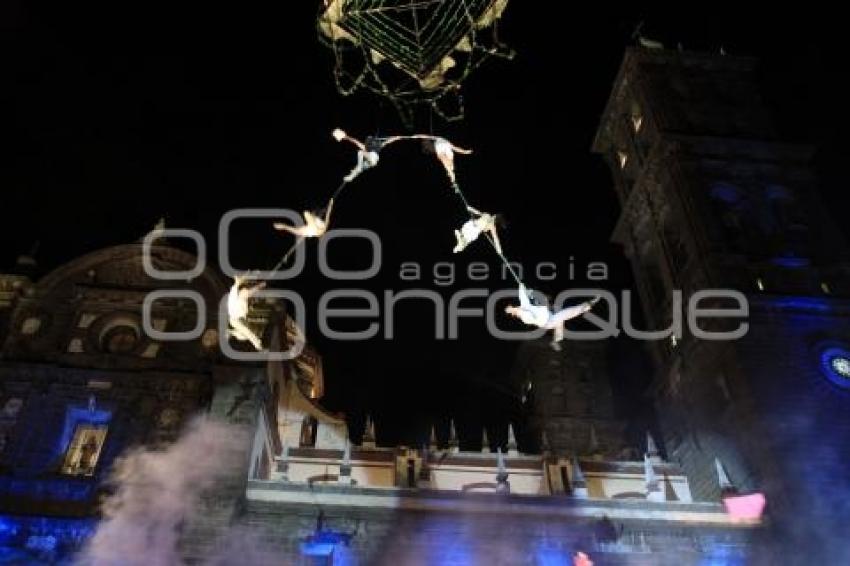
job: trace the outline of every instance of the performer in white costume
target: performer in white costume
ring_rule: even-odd
[[[468,205],[467,209],[474,217],[467,221],[460,230],[455,230],[455,234],[457,243],[454,249],[454,253],[458,253],[464,250],[467,246],[473,242],[483,233],[488,233],[495,248],[498,253],[502,255],[502,250],[496,227],[498,216],[482,212]]]
[[[261,339],[247,326],[247,318],[249,311],[248,301],[257,292],[265,287],[265,282],[259,282],[251,286],[246,284],[251,278],[237,275],[234,279],[234,283],[229,293],[227,302],[229,329],[230,335],[240,341],[249,341],[257,351],[263,351],[263,345]]]
[[[525,324],[553,331],[552,348],[559,352],[561,348],[559,343],[564,337],[564,325],[566,321],[576,318],[590,311],[595,304],[599,301],[601,297],[596,297],[591,300],[572,307],[568,307],[557,312],[552,312],[548,306],[532,304],[529,298],[528,292],[524,285],[520,285],[519,290],[520,306],[507,306],[505,312],[519,319]]]

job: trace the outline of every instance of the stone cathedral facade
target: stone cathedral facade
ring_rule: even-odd
[[[747,295],[749,332],[740,340],[723,342],[700,340],[686,334],[681,340],[658,342],[653,349],[655,368],[652,391],[668,457],[682,466],[696,499],[712,499],[720,494],[709,463],[720,458],[733,483],[742,489],[765,491],[778,553],[774,563],[844,563],[850,560],[850,546],[841,532],[840,517],[847,516],[850,481],[846,463],[850,450],[850,336],[848,248],[820,199],[810,165],[814,148],[779,142],[773,124],[782,116],[769,116],[758,91],[755,59],[630,48],[619,72],[592,148],[609,162],[622,211],[612,237],[625,248],[651,328],[669,327],[673,290],[681,290],[685,297],[700,289],[735,289]]]
[[[206,564],[233,532],[248,533],[264,564],[571,564],[577,552],[586,552],[596,564],[680,565],[772,563],[778,540],[809,542],[817,526],[834,520],[842,508],[823,499],[850,488],[841,455],[847,456],[850,361],[848,306],[839,297],[848,291],[842,244],[818,201],[807,165],[810,150],[776,143],[754,87],[752,60],[633,48],[627,52],[593,147],[611,164],[623,210],[613,235],[630,257],[651,327],[665,328],[672,291],[729,286],[746,292],[752,308],[748,337],[736,343],[704,343],[690,337],[653,344],[652,393],[660,423],[634,436],[613,402],[606,344],[568,343],[559,354],[540,341],[522,347],[515,367],[516,385],[527,404],[527,420],[509,428],[505,445],[457,436],[453,422],[435,427],[426,446],[380,446],[374,421],[358,432],[320,405],[325,388],[321,354],[309,347],[290,361],[236,362],[221,354],[218,313],[229,282],[209,267],[186,281],[155,281],[143,270],[142,244],[120,245],[81,257],[37,280],[27,276],[28,260],[0,280],[0,563],[68,563],[97,527],[100,505],[113,489],[105,480],[118,456],[131,446],[170,446],[193,414],[228,424],[244,441],[221,464],[227,470],[179,522],[178,552],[186,564]],[[143,303],[151,291],[172,290],[197,292],[208,315],[194,338],[161,342],[144,333]],[[282,302],[261,297],[251,303],[250,325],[277,351],[298,338]],[[178,333],[198,329],[198,304],[174,292],[156,301],[148,323],[159,332]],[[744,520],[729,513],[721,499],[734,491],[767,494],[766,520]],[[159,270],[190,271],[197,259],[158,239],[151,258]],[[820,539],[824,558],[842,550],[828,537]]]

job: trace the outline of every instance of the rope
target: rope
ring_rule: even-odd
[[[521,279],[514,269],[508,258],[501,252],[489,233],[483,231],[482,233],[490,243],[496,253],[501,259],[519,285],[524,285]],[[471,205],[456,180],[451,183],[454,191],[463,204],[465,210],[468,214]],[[476,219],[470,213],[470,220]]]
[[[522,286],[523,282],[509,260],[487,231],[480,232],[486,239],[507,268],[518,285]],[[471,206],[469,202],[456,179],[452,179],[450,184],[454,192],[461,202],[471,222],[477,219],[470,211]],[[274,273],[281,269],[283,265],[287,262],[292,254],[305,240],[305,236],[298,236],[296,240],[279,261],[270,271]],[[393,141],[405,139],[428,139],[435,140],[437,137],[432,135],[428,136],[415,135],[411,136],[398,136],[393,138],[381,145],[381,149]],[[344,179],[334,192],[331,198],[331,202],[335,202],[344,189],[351,183]],[[328,208],[318,212],[319,217],[324,215]]]

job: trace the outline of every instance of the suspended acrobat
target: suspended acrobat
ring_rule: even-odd
[[[430,148],[444,167],[453,187],[457,190],[456,177],[454,163],[454,157],[455,153],[464,155],[468,155],[474,152],[470,149],[466,149],[456,146],[446,139],[438,136],[423,134],[417,134],[406,136],[398,136],[389,139],[394,142],[398,139],[415,139],[426,140],[432,142],[432,146]]]
[[[453,252],[458,253],[464,250],[467,246],[473,242],[483,233],[489,234],[491,242],[496,250],[500,255],[503,253],[498,235],[496,224],[499,220],[499,216],[482,212],[468,205],[467,209],[474,217],[464,223],[460,230],[455,230],[455,234],[457,242]]]
[[[595,304],[599,301],[601,297],[596,297],[591,300],[575,306],[565,308],[557,312],[552,312],[547,305],[535,305],[531,303],[528,292],[524,285],[520,284],[519,291],[520,306],[507,306],[505,312],[519,319],[526,324],[553,331],[553,339],[551,343],[552,348],[557,351],[562,350],[559,343],[564,337],[564,325],[566,321],[576,318],[590,311]]]
[[[324,218],[322,218],[322,211],[310,212],[312,211],[303,211],[304,220],[304,224],[295,226],[277,222],[272,225],[276,230],[291,233],[297,237],[295,242],[283,257],[279,266],[287,261],[291,255],[302,241],[307,238],[320,238],[325,234],[328,228],[335,199],[331,198],[324,212]]]
[[[278,222],[272,224],[276,230],[288,232],[296,236],[301,239],[314,237],[318,238],[324,235],[328,228],[334,202],[332,198],[328,204],[324,212],[324,218],[322,218],[321,211],[313,212],[305,210],[303,213],[304,219],[304,224],[300,225],[291,225]]]
[[[234,279],[234,283],[230,290],[227,303],[229,330],[229,334],[237,340],[250,342],[257,351],[263,351],[262,340],[247,326],[247,318],[249,311],[248,300],[265,286],[265,282],[259,282],[251,286],[247,284],[251,279],[247,276],[236,275]]]
[[[365,143],[348,135],[346,132],[338,128],[332,132],[333,137],[339,142],[346,141],[354,145],[357,149],[357,163],[350,173],[344,177],[344,182],[348,184],[365,171],[377,165],[379,161],[379,152],[387,142],[386,140],[374,137],[367,137]]]
[[[456,177],[454,163],[454,153],[466,155],[473,153],[472,149],[466,149],[456,146],[446,139],[438,136],[424,134],[402,135],[387,137],[381,137],[371,136],[366,138],[365,143],[347,134],[344,130],[338,128],[333,131],[333,137],[338,141],[346,141],[354,145],[358,150],[358,158],[356,166],[343,180],[347,183],[352,181],[363,172],[377,165],[380,158],[379,154],[387,145],[404,140],[425,140],[432,143],[430,147],[445,169],[452,184],[456,185]]]
[[[456,146],[444,138],[429,136],[433,141],[435,154],[445,168],[452,185],[456,187],[456,176],[454,166],[454,153],[466,155],[471,154],[472,150],[464,149]]]

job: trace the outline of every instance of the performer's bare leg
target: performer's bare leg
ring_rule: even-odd
[[[233,328],[231,331],[231,335],[242,341],[247,341],[251,343],[257,351],[262,351],[264,348],[261,340],[241,319],[229,321]]]

